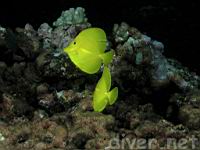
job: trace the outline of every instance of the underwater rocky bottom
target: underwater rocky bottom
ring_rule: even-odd
[[[108,66],[111,72],[112,80],[112,87],[117,86],[119,89],[119,95],[117,100],[113,105],[109,106],[101,113],[93,111],[92,102],[92,97],[96,84],[102,73],[102,68],[98,73],[91,75],[81,72],[71,61],[67,55],[63,50],[76,36],[81,31],[92,26],[86,17],[84,8],[79,7],[63,11],[60,17],[51,26],[44,22],[37,30],[29,24],[26,24],[24,28],[18,28],[14,31],[8,28],[0,26],[0,135],[0,150],[10,150],[35,149],[39,150],[84,149],[162,149],[200,149],[200,93],[199,89],[200,77],[177,61],[173,59],[167,58],[163,55],[164,47],[162,43],[143,34],[137,29],[124,22],[113,25],[113,30],[107,33],[108,41],[107,49],[114,48],[115,54],[112,63]]]

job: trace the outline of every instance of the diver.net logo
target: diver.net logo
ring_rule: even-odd
[[[152,138],[151,139],[137,138],[130,139],[128,138],[124,138],[120,140],[119,136],[115,138],[112,138],[109,142],[107,147],[105,147],[105,150],[123,150],[127,149],[134,150],[146,150],[146,149],[150,150],[154,149],[167,150],[173,149],[174,150],[181,150],[196,149],[197,147],[197,143],[198,145],[200,141],[195,136],[184,138],[177,139],[173,138],[168,138],[164,139],[165,142],[163,146],[159,145],[159,141],[163,140],[162,139],[158,139]]]

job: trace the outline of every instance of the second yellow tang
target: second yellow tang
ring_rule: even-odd
[[[111,105],[114,104],[117,99],[118,95],[118,88],[116,87],[111,90],[110,91],[111,85],[111,78],[110,69],[109,71],[108,67],[104,67],[104,70],[102,76],[98,82],[95,89],[93,96],[93,105],[94,111],[99,112],[103,111],[107,105]]]
[[[102,64],[106,65],[110,63],[113,57],[113,50],[106,52],[105,52],[107,41],[106,35],[104,31],[105,30],[103,30],[99,28],[89,28],[80,32],[74,40],[70,43],[68,47],[64,48],[64,52],[66,52],[70,58],[73,63],[81,70],[89,74],[93,74],[97,72],[100,68]]]

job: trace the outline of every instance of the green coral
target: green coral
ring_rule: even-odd
[[[58,21],[53,22],[53,26],[57,26],[55,27],[62,26],[76,24],[86,23],[87,21],[87,19],[85,13],[85,9],[81,7],[77,7],[76,9],[72,8],[71,8],[68,10],[67,11],[63,11],[61,15],[57,20]]]

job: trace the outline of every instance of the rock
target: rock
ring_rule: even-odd
[[[36,89],[37,95],[39,95],[43,94],[48,93],[48,84],[43,83],[43,84],[38,85]]]
[[[179,111],[179,118],[182,123],[187,127],[190,129],[199,129],[200,127],[200,110],[199,108],[195,108],[189,105],[185,105],[181,107]]]

